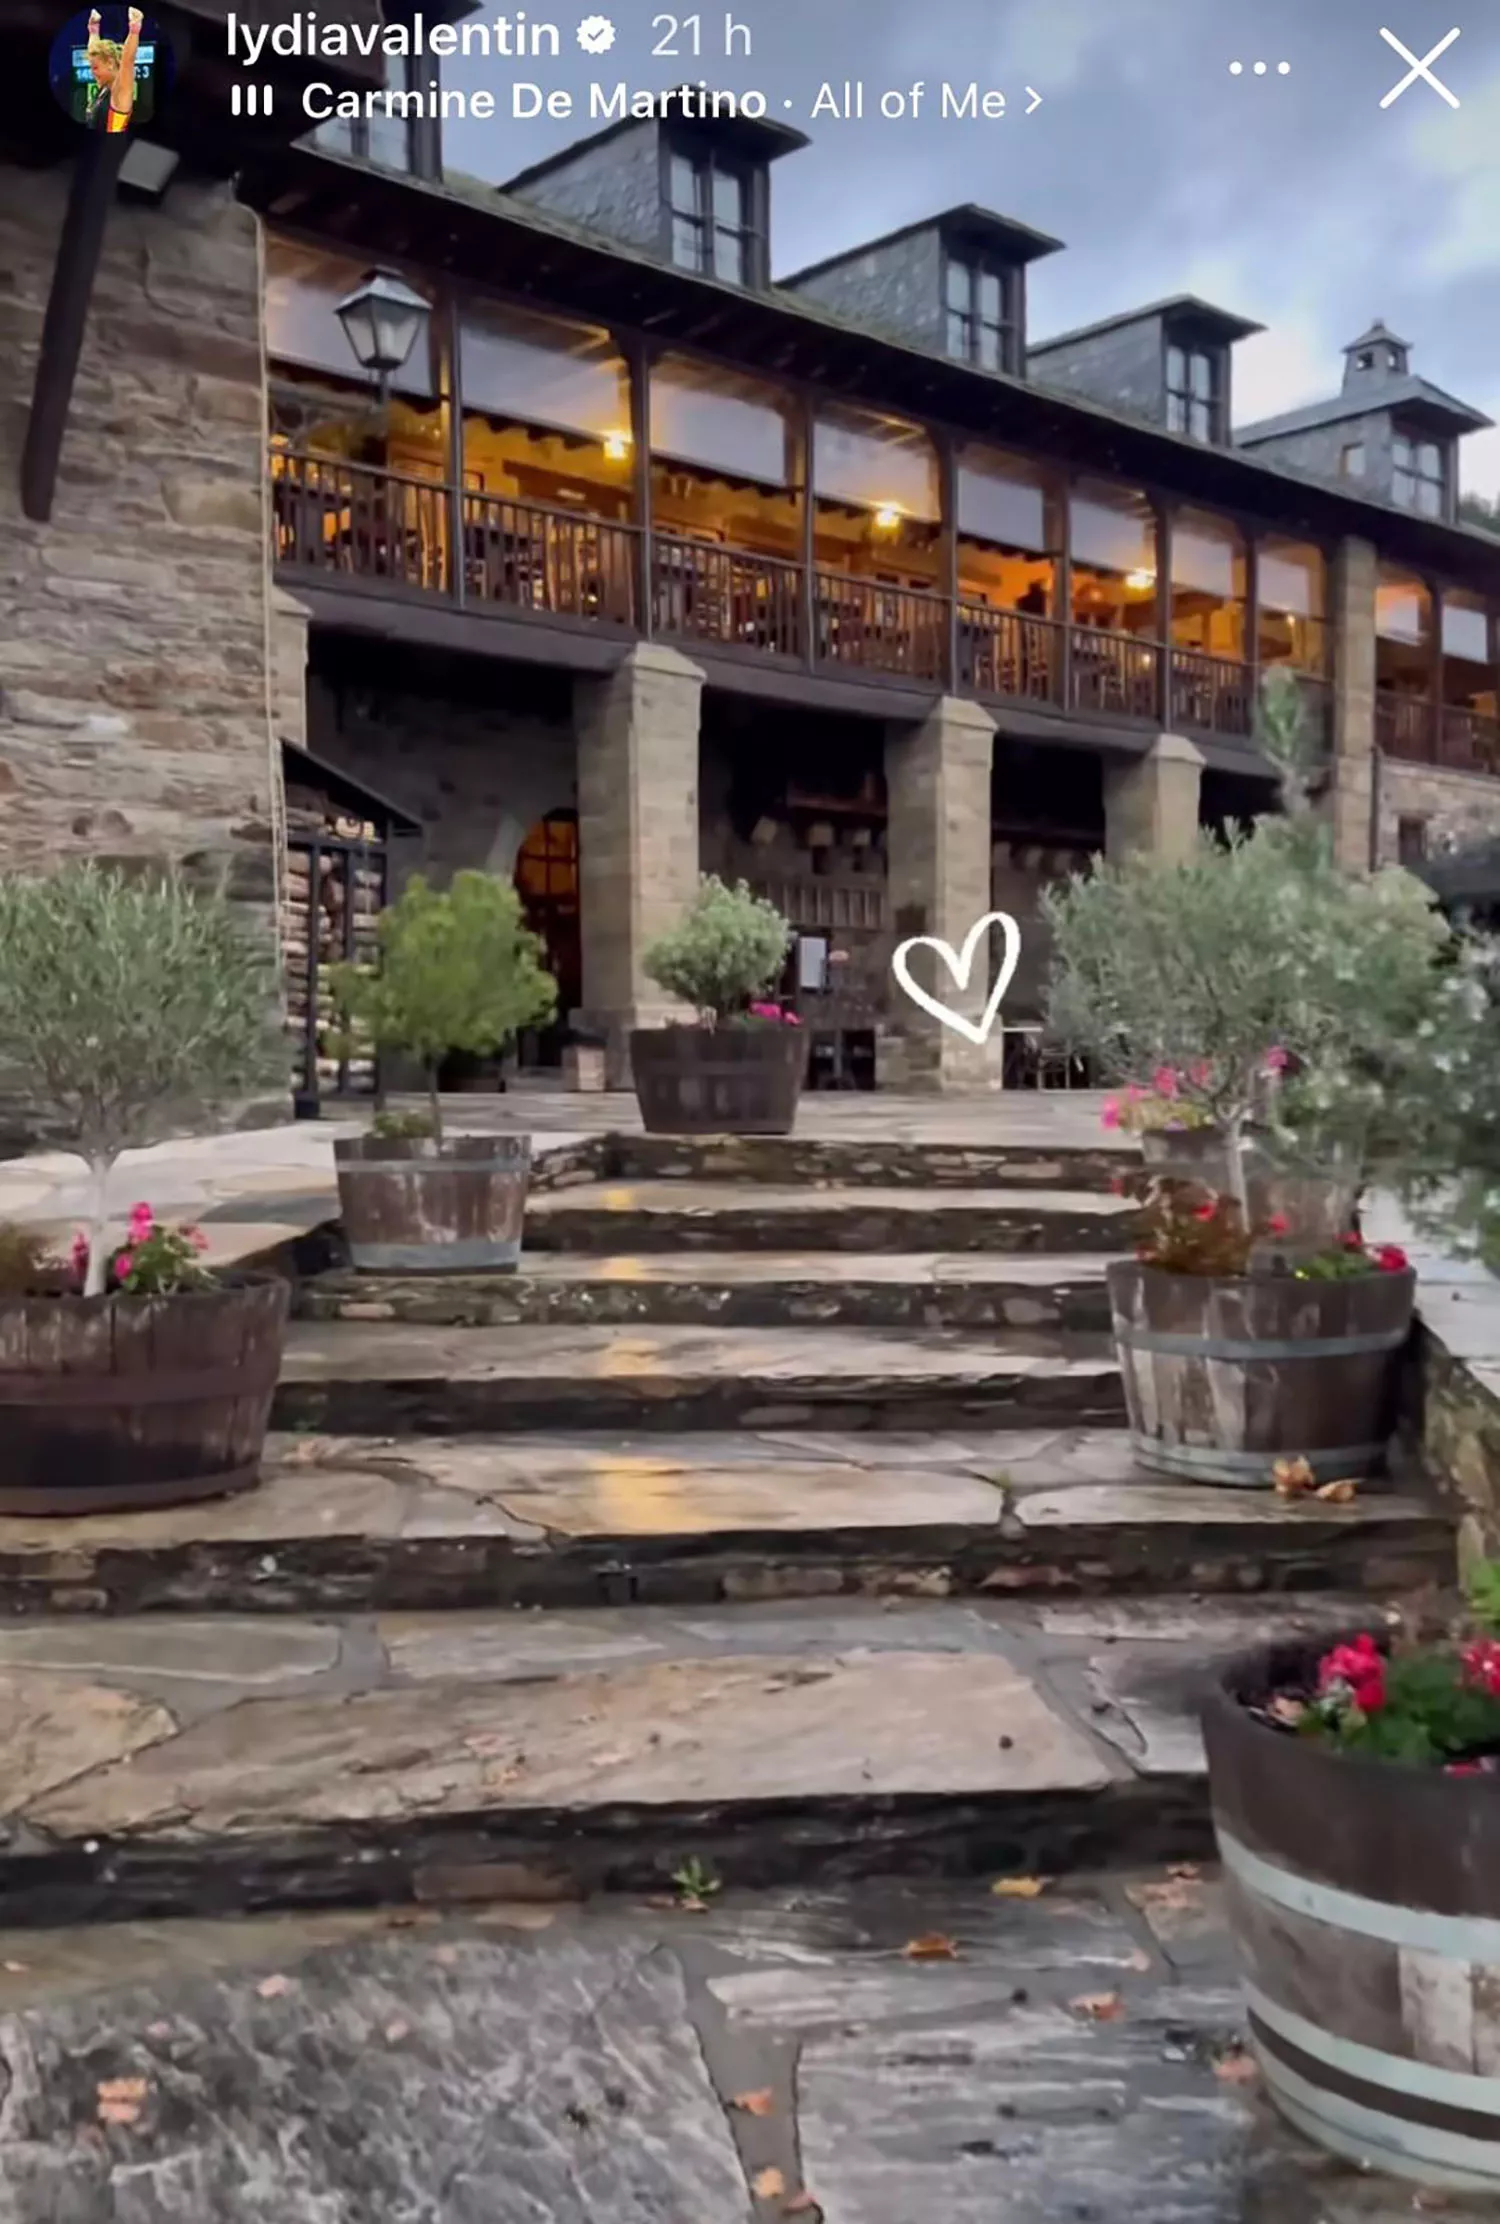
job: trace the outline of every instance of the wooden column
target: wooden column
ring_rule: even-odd
[[[464,484],[464,431],[462,397],[462,346],[459,304],[456,292],[447,294],[445,328],[448,375],[449,440],[448,445],[450,565],[450,591],[461,606],[467,600],[466,519]]]
[[[1260,681],[1258,645],[1259,605],[1259,540],[1252,534],[1245,537],[1246,589],[1244,611],[1244,661],[1246,666],[1249,692],[1250,733],[1253,739],[1257,731]]]
[[[1431,699],[1428,728],[1429,759],[1435,765],[1442,765],[1445,755],[1444,698],[1445,664],[1443,633],[1443,601],[1441,588],[1436,581],[1430,579],[1425,582],[1429,596],[1432,628],[1432,642],[1429,673]]]
[[[941,524],[940,564],[941,590],[945,598],[945,624],[943,654],[943,678],[946,692],[957,693],[959,685],[958,462],[956,444],[951,434],[943,433],[938,436]]]
[[[1062,664],[1054,683],[1053,696],[1061,708],[1071,708],[1073,695],[1072,672],[1072,587],[1070,481],[1064,472],[1054,482],[1050,498],[1055,503],[1059,522],[1060,553],[1056,565],[1055,605],[1052,614],[1061,624],[1061,631],[1056,637]]]
[[[800,609],[804,663],[812,669],[817,663],[815,556],[815,403],[811,389],[802,395],[801,427],[803,491],[802,570]]]
[[[1165,502],[1154,504],[1156,519],[1156,625],[1160,658],[1157,708],[1163,733],[1173,731],[1174,695],[1172,680],[1172,511]]]
[[[652,639],[655,630],[651,452],[651,416],[650,377],[653,357],[649,342],[633,339],[625,349],[630,385],[633,482],[632,487],[632,511],[636,532],[636,555],[637,629],[643,639]]]

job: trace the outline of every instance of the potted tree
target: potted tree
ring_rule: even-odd
[[[1166,1103],[1186,1115],[1172,1147],[1207,1146],[1201,1161],[1147,1169],[1138,1186],[1145,1209],[1138,1258],[1108,1268],[1112,1309],[1136,1456],[1146,1466],[1199,1480],[1256,1485],[1270,1482],[1280,1461],[1305,1458],[1317,1484],[1369,1473],[1384,1457],[1396,1354],[1409,1329],[1414,1279],[1399,1254],[1371,1252],[1360,1240],[1350,1210],[1368,1169],[1400,1148],[1399,1127],[1378,1086],[1380,1071],[1428,1013],[1447,936],[1425,889],[1401,871],[1358,878],[1339,872],[1322,829],[1306,821],[1266,819],[1222,845],[1205,835],[1188,858],[1104,864],[1044,899],[1055,940],[1049,1016],[1063,1038],[1136,1091],[1120,1111]],[[1337,1155],[1342,1187],[1310,1182],[1306,1169]],[[1291,1185],[1278,1196],[1283,1151],[1300,1154]],[[1271,1069],[1285,1064],[1296,1077],[1284,1090]]]
[[[160,1224],[148,1203],[136,1204],[125,1233],[110,1233],[109,1178],[120,1155],[185,1131],[261,1087],[280,1063],[275,972],[219,897],[196,893],[176,874],[131,877],[79,862],[42,879],[0,878],[0,1062],[15,1072],[89,1170],[91,1204],[69,1261],[47,1259],[42,1241],[12,1231],[0,1275],[0,1403],[5,1417],[0,1512],[49,1515],[136,1509],[229,1494],[255,1483],[281,1354],[289,1291],[282,1278],[215,1274],[204,1265],[199,1231]]]
[[[342,1219],[353,1265],[358,1270],[414,1273],[513,1271],[519,1259],[530,1164],[530,1136],[447,1136],[438,1086],[439,1067],[452,1051],[491,1056],[524,1027],[544,1022],[556,1008],[556,985],[541,965],[542,942],[524,926],[519,897],[508,881],[466,870],[441,893],[417,875],[379,920],[377,965],[334,969],[332,988],[345,1033],[372,1046],[377,1058],[399,1053],[421,1066],[428,1101],[425,1113],[378,1113],[368,1136],[336,1140],[335,1157]]]
[[[649,1134],[787,1134],[794,1124],[806,1061],[806,1046],[797,1016],[768,995],[784,968],[791,931],[782,914],[742,883],[732,888],[710,874],[702,878],[696,900],[678,924],[646,951],[644,966],[650,980],[695,1009],[694,1023],[632,1031],[630,1042],[632,1074],[643,1123]]]
[[[1500,2062],[1496,2046],[1496,1968],[1500,1961],[1500,1566],[1489,1562],[1470,1574],[1468,1611],[1447,1627],[1388,1617],[1383,1625],[1259,1650],[1217,1674],[1203,1708],[1212,1805],[1225,1874],[1227,1912],[1245,1980],[1251,2039],[1273,2101],[1302,2132],[1338,2156],[1438,2187],[1500,2193]]]

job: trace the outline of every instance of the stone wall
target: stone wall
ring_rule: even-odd
[[[1162,323],[1159,317],[1151,316],[1127,322],[1053,346],[1045,343],[1028,351],[1028,374],[1032,383],[1083,395],[1158,423],[1165,422],[1165,401]]]
[[[66,436],[51,521],[40,525],[21,516],[17,481],[42,326],[70,173],[0,168],[0,290],[5,297],[0,396],[0,866],[33,868],[69,855],[190,858],[271,924],[273,748],[268,705],[264,402],[258,222],[222,189],[179,179],[159,206],[122,201],[111,213]]]
[[[946,325],[942,288],[942,238],[935,224],[810,273],[786,289],[871,329],[944,350]]]
[[[640,120],[630,129],[599,138],[531,178],[524,173],[507,189],[514,197],[627,245],[658,253],[663,247],[664,211],[661,178],[661,132],[656,120]]]
[[[1383,756],[1379,768],[1379,862],[1397,862],[1401,819],[1424,821],[1426,856],[1440,858],[1447,850],[1500,835],[1500,778],[1440,769]]]
[[[529,679],[514,683],[507,665],[487,665],[488,684],[456,681],[449,693],[434,684],[405,689],[384,679],[365,687],[346,674],[314,669],[308,683],[307,745],[314,755],[346,772],[420,821],[423,837],[398,847],[404,870],[422,869],[441,886],[459,869],[474,868],[509,875],[526,834],[545,814],[577,806],[576,756],[566,675],[558,675],[555,691]]]

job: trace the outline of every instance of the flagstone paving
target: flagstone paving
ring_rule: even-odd
[[[1123,1433],[1088,1429],[852,1433],[806,1429],[635,1435],[571,1430],[532,1435],[398,1438],[289,1433],[271,1439],[263,1484],[246,1495],[198,1506],[68,1520],[0,1518],[0,1609],[83,1613],[220,1608],[243,1611],[715,1601],[837,1594],[1190,1590],[1215,1593],[1360,1586],[1399,1591],[1451,1575],[1452,1526],[1424,1500],[1372,1487],[1349,1507],[1149,1480],[1133,1470]]]
[[[530,1250],[519,1274],[500,1276],[396,1276],[336,1271],[314,1276],[298,1291],[297,1310],[303,1319],[398,1320],[444,1325],[647,1323],[752,1327],[809,1324],[879,1327],[990,1327],[1031,1332],[1044,1327],[1097,1332],[1109,1329],[1104,1254],[1055,1258],[1030,1254],[860,1254],[703,1252],[592,1255]]]
[[[668,1178],[635,1182],[585,1182],[532,1195],[527,1204],[525,1238],[528,1248],[599,1253],[734,1248],[783,1252],[817,1248],[853,1253],[902,1251],[1097,1252],[1122,1239],[1136,1209],[1129,1200],[1107,1193],[1068,1190],[854,1185],[820,1189],[806,1181],[790,1187],[754,1182],[709,1182]]]
[[[352,1433],[638,1427],[652,1429],[827,1426],[858,1429],[1113,1423],[1124,1415],[1118,1368],[1097,1339],[1086,1342],[1089,1357],[1057,1356],[1057,1336],[1035,1350],[999,1349],[991,1335],[825,1327],[817,1331],[680,1327],[433,1327],[399,1322],[294,1322],[288,1337],[275,1409],[276,1425]]]
[[[1371,1606],[1341,1597],[1202,1603],[1173,1635],[1067,1635],[1022,1604],[846,1601],[684,1612],[638,1607],[563,1615],[489,1614],[61,1621],[0,1630],[0,1702],[10,1729],[0,1768],[0,1913],[28,1921],[263,1904],[463,1895],[478,1877],[650,1885],[697,1847],[749,1882],[943,1867],[956,1874],[1003,1856],[1051,1866],[1099,1858],[1201,1853],[1208,1844],[1195,1716],[1207,1665],[1271,1633],[1339,1630]]]
[[[9,2224],[264,2224],[359,2224],[402,2216],[458,2224],[760,2224],[794,2216],[816,2224],[1243,2224],[1402,2224],[1427,2207],[1407,2188],[1318,2156],[1269,2112],[1241,2043],[1242,2020],[1212,1871],[1183,1876],[1158,1868],[1106,1878],[1081,1874],[1026,1900],[996,1898],[988,1877],[970,1884],[891,1883],[715,1896],[698,1914],[616,1898],[578,1906],[501,1901],[460,1912],[306,1913],[225,1921],[122,1922],[93,1931],[0,1932],[0,2064],[8,2089],[0,2165],[0,2215]],[[1444,2216],[1491,2215],[1493,2205],[1445,2196]]]

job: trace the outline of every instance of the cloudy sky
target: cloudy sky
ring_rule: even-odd
[[[1045,0],[733,0],[727,15],[750,30],[753,54],[724,57],[725,6],[700,0],[702,57],[653,58],[662,0],[582,0],[576,9],[534,0],[528,15],[560,25],[565,50],[560,61],[453,60],[446,81],[508,94],[511,76],[573,91],[583,112],[592,79],[659,88],[701,75],[720,87],[762,89],[771,114],[802,125],[814,142],[774,172],[773,266],[780,274],[957,201],[977,200],[1064,239],[1068,249],[1033,268],[1031,327],[1034,339],[1177,291],[1193,291],[1270,327],[1236,351],[1235,410],[1241,423],[1315,398],[1337,386],[1341,347],[1378,314],[1416,344],[1415,368],[1500,420],[1500,7],[1492,0]],[[810,121],[820,82],[862,78],[871,112],[881,91],[926,80],[931,108],[943,81],[1003,89],[1012,108],[1003,121]],[[510,121],[449,123],[448,161],[497,181],[592,127],[588,122]],[[1378,103],[1408,67],[1377,35],[1384,23],[1422,56],[1458,22],[1462,35],[1432,67],[1462,103],[1456,112],[1420,81],[1383,113]],[[1464,443],[1464,487],[1500,494],[1500,430]],[[572,37],[577,20],[597,7],[614,16],[617,44],[603,61],[583,55]],[[1040,109],[1022,116],[1027,84],[1044,95]]]

